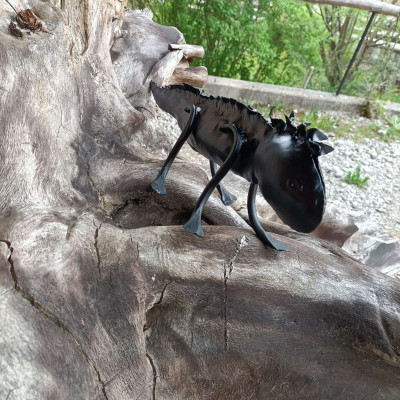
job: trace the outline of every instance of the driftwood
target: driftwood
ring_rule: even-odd
[[[155,77],[168,81],[173,70],[164,58],[170,59],[169,43],[185,43],[182,34],[174,28],[160,26],[151,21],[148,13],[124,12],[124,3],[98,0],[53,3],[34,0],[23,2],[52,30],[53,36],[40,32],[18,38],[9,34],[8,26],[15,13],[5,2],[0,3],[0,170],[1,179],[0,198],[0,399],[329,399],[398,399],[400,395],[399,362],[400,334],[400,282],[373,271],[355,261],[334,245],[271,223],[266,229],[293,249],[283,254],[264,247],[238,212],[223,205],[215,194],[204,209],[205,240],[186,233],[182,228],[208,178],[192,152],[173,165],[167,180],[168,195],[160,196],[148,189],[174,139],[168,133],[155,129],[156,108],[147,84]],[[242,181],[228,188],[240,197]]]
[[[400,8],[399,6],[387,3],[377,0],[303,0],[305,1],[318,4],[325,4],[335,6],[339,6],[355,8],[366,10],[372,12],[394,16],[398,16],[400,13]]]
[[[169,79],[165,81],[166,85],[181,84],[191,82],[192,86],[201,87],[205,86],[208,77],[208,73],[206,68],[201,66],[197,67],[187,68],[181,68],[178,66],[174,71],[172,75]]]
[[[178,44],[169,44],[169,50],[182,50],[186,59],[193,59],[195,58],[200,59],[204,58],[204,48],[201,46],[196,45]]]

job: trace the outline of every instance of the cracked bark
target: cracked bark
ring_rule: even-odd
[[[164,297],[164,295],[166,288],[174,281],[168,281],[164,286],[160,294],[159,300],[158,300],[150,306],[146,312],[146,322],[144,326],[143,327],[143,332],[147,331],[151,326],[152,325],[147,322],[148,318],[148,316],[154,311],[155,307],[159,306],[162,302]]]
[[[228,302],[227,284],[228,278],[232,270],[231,268],[227,273],[227,267],[224,263],[224,302],[223,300],[224,308],[223,312],[224,320],[224,348],[226,352],[228,348],[228,336],[227,317],[227,300]]]
[[[9,251],[8,260],[10,267],[10,273],[12,277],[14,284],[14,289],[18,291],[17,278],[15,270],[14,265],[12,258],[13,249],[11,245],[11,242],[5,239],[1,239],[0,242],[1,242],[6,244]]]
[[[227,316],[228,296],[228,280],[232,273],[234,267],[234,263],[240,252],[242,248],[246,246],[248,242],[248,240],[244,234],[240,241],[236,243],[235,253],[233,257],[229,261],[228,263],[223,265],[223,272],[224,294],[224,298],[223,302],[224,306],[223,314],[224,320],[224,348],[226,352],[228,349],[228,344],[229,340],[228,335],[228,320]]]
[[[158,301],[153,304],[149,311],[154,307],[161,304],[163,300],[165,292],[167,288],[173,281],[171,280],[172,281],[168,281],[164,286],[160,294],[160,297]]]
[[[0,30],[0,79],[2,83],[0,93],[0,122],[5,128],[0,151],[1,174],[9,176],[11,184],[0,191],[0,230],[23,250],[18,252],[21,284],[18,280],[11,243],[5,241],[10,253],[8,263],[15,291],[48,320],[60,328],[84,357],[100,383],[105,397],[133,398],[145,388],[144,379],[137,379],[136,387],[131,381],[143,368],[131,374],[128,366],[125,373],[111,381],[113,366],[134,358],[143,364],[147,361],[144,353],[133,355],[122,350],[122,345],[135,331],[132,321],[136,321],[135,296],[143,296],[132,282],[128,291],[114,271],[132,265],[132,259],[116,250],[115,269],[110,268],[111,262],[103,246],[116,248],[123,232],[119,230],[111,240],[99,240],[101,222],[92,232],[91,221],[85,226],[84,221],[107,219],[111,224],[113,215],[104,217],[107,195],[112,196],[112,190],[105,191],[102,185],[107,174],[99,175],[95,164],[107,165],[112,159],[149,160],[150,153],[143,144],[153,141],[155,106],[147,87],[140,85],[141,77],[152,78],[152,73],[167,79],[174,71],[167,59],[159,63],[169,52],[168,43],[184,42],[181,33],[174,28],[160,27],[142,13],[130,13],[125,20],[125,1],[105,2],[98,0],[78,2],[27,0],[24,7],[32,9],[54,33],[51,38],[40,33],[24,37],[17,42],[8,31]],[[13,17],[6,3],[0,3],[0,13],[6,22]],[[39,328],[33,348],[46,340]],[[52,369],[52,360],[45,368],[62,371],[62,360]],[[127,25],[126,36],[116,36],[123,23]],[[33,152],[27,152],[19,142],[33,144]],[[75,218],[81,210],[87,210],[86,218]],[[62,322],[57,316],[61,309],[65,315]],[[7,301],[6,291],[1,290],[2,301]],[[119,41],[119,45],[110,52],[110,45]],[[130,53],[147,55],[142,57],[129,57]],[[54,371],[54,383],[62,380]],[[132,79],[124,79],[124,73],[133,74]],[[114,188],[118,188],[121,179],[113,181]],[[93,242],[95,252],[84,243]],[[6,368],[0,372],[0,381],[7,372]],[[73,381],[74,365],[68,371]],[[103,377],[108,378],[107,395]],[[165,149],[170,142],[166,138],[162,145]],[[136,275],[127,273],[126,282]],[[165,70],[153,68],[158,62]],[[115,286],[122,288],[120,299]],[[133,92],[125,85],[135,85]],[[147,41],[140,42],[144,32]],[[23,139],[16,139],[16,130]],[[47,391],[44,382],[40,390]],[[158,148],[159,140],[151,145]],[[108,347],[112,348],[112,354],[107,354]],[[129,322],[120,324],[118,318]],[[66,399],[69,391],[61,393]],[[9,395],[10,386],[3,396]],[[164,287],[159,301],[164,297]],[[11,381],[7,375],[4,381]]]
[[[139,198],[135,198],[133,199],[129,199],[127,200],[123,203],[114,207],[112,211],[110,213],[110,217],[113,218],[114,218],[129,205],[135,205],[139,204],[140,200]]]
[[[35,300],[30,294],[22,289],[19,285],[14,263],[12,258],[13,250],[12,246],[10,241],[4,239],[0,241],[6,244],[10,252],[8,259],[10,266],[10,271],[14,284],[14,289],[19,295],[30,303],[37,311],[57,325],[57,327],[61,328],[68,338],[73,344],[82,354],[87,362],[94,371],[96,375],[102,391],[104,396],[108,400],[104,382],[101,377],[98,369],[89,357],[87,353],[83,347],[74,336],[63,322],[56,316],[50,311],[37,302]]]
[[[10,396],[12,393],[13,392],[19,388],[14,388],[10,390],[7,395],[5,400],[7,400],[11,397]]]
[[[143,333],[151,329],[151,325],[148,321],[149,316],[154,310],[158,306],[160,306],[164,298],[164,295],[167,288],[173,281],[171,280],[166,283],[163,287],[161,291],[159,299],[154,303],[151,306],[146,312],[146,322],[143,328]],[[157,372],[153,358],[150,355],[147,350],[147,343],[150,340],[151,332],[150,335],[146,337],[146,356],[151,366],[153,375],[152,398],[153,400],[157,399],[156,398]]]
[[[94,235],[94,245],[96,253],[97,259],[97,267],[99,275],[100,278],[101,276],[101,260],[100,253],[98,245],[98,239],[99,231],[101,227],[101,223],[98,228],[96,228]]]
[[[264,246],[238,215],[213,195],[204,210],[204,239],[190,235],[182,228],[207,180],[199,164],[192,163],[194,157],[184,155],[171,167],[169,194],[160,197],[147,189],[161,166],[162,152],[169,149],[174,139],[155,127],[156,108],[147,84],[153,78],[152,71],[166,82],[179,53],[169,54],[168,45],[184,42],[179,30],[154,24],[146,13],[124,12],[124,2],[26,0],[24,7],[32,9],[52,29],[53,35],[36,33],[17,40],[0,27],[0,126],[4,128],[0,150],[0,175],[7,178],[7,184],[0,187],[0,237],[7,238],[0,251],[0,321],[0,357],[4,366],[0,371],[0,398],[56,398],[61,400],[96,398],[121,399],[259,399],[267,393],[278,394],[284,399],[339,400],[344,392],[348,398],[363,398],[377,392],[389,400],[400,398],[400,387],[397,373],[400,324],[400,284],[367,269],[344,254],[307,235],[300,235],[273,224],[266,229],[288,238],[293,252],[281,255]],[[0,2],[3,29],[14,15],[4,1]],[[247,182],[241,186],[232,180],[235,193],[247,199]],[[127,30],[127,35],[115,41],[117,29]],[[239,238],[234,248],[232,238]]]
[[[94,192],[97,196],[97,200],[101,206],[103,209],[104,207],[104,196],[102,192],[96,188],[95,182],[93,180],[90,175],[90,171],[88,167],[87,172],[87,176],[91,186]]]
[[[151,366],[153,374],[153,378],[152,395],[152,399],[155,400],[156,400],[156,393],[157,377],[157,373],[155,365],[153,360],[150,355],[146,352],[146,356]]]

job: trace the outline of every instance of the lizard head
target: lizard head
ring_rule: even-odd
[[[322,173],[318,161],[318,157],[333,151],[332,147],[318,141],[328,139],[325,135],[316,129],[307,129],[308,124],[301,124],[297,127],[292,124],[294,118],[293,111],[289,117],[286,116],[286,122],[280,119],[271,118],[271,124],[274,129],[273,135],[269,135],[264,141],[259,144],[254,156],[254,174],[264,197],[273,208],[281,220],[295,230],[301,232],[310,232],[318,226],[322,219],[326,203],[325,186]]]

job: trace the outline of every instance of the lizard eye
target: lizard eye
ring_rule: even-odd
[[[294,179],[290,179],[290,177],[286,182],[286,188],[291,191],[297,191],[302,192],[304,188],[302,181]]]

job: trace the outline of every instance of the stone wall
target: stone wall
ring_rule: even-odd
[[[339,111],[360,114],[365,103],[365,99],[351,96],[341,95],[337,96],[333,93],[324,92],[306,89],[252,82],[213,76],[209,76],[205,90],[206,94],[217,96],[217,95],[245,100],[262,106],[275,105],[281,102],[288,108],[307,110],[314,108],[320,111]],[[384,102],[384,108],[387,113],[400,115],[400,103],[388,103]]]

